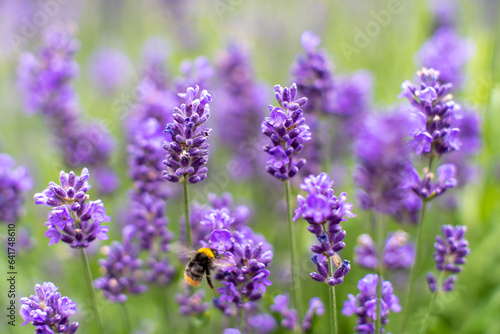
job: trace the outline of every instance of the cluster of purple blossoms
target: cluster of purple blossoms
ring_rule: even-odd
[[[25,297],[21,298],[21,303],[20,314],[24,321],[22,326],[31,323],[35,328],[35,333],[46,334],[62,333],[67,334],[72,334],[76,332],[79,326],[78,322],[70,323],[69,317],[77,313],[77,304],[67,297],[63,297],[60,292],[57,292],[58,288],[52,282],[44,282],[42,285],[36,284],[35,289],[36,295],[31,295],[29,298]]]
[[[207,141],[210,135],[212,130],[203,126],[210,116],[209,104],[212,99],[206,90],[202,91],[199,98],[195,99],[199,91],[199,86],[187,88],[186,93],[178,93],[179,97],[183,98],[186,101],[179,107],[174,108],[174,123],[169,123],[164,131],[170,135],[170,139],[165,142],[163,146],[167,153],[166,158],[163,163],[169,168],[164,172],[164,178],[171,182],[182,182],[185,178],[191,183],[196,183],[206,179],[208,168],[205,166],[208,160],[208,151],[209,145]]]
[[[461,118],[458,106],[452,100],[452,96],[449,92],[452,86],[450,83],[442,84],[438,82],[439,72],[433,69],[423,68],[418,74],[421,80],[420,86],[416,87],[408,81],[403,82],[400,97],[407,97],[414,108],[413,117],[413,125],[410,131],[412,138],[409,143],[416,153],[428,157],[430,162],[434,158],[438,158],[447,153],[459,150],[462,144],[458,137],[460,129],[452,126]],[[428,200],[443,193],[448,188],[455,187],[457,183],[455,178],[456,168],[451,164],[444,164],[437,168],[438,179],[433,183],[434,175],[426,168],[421,180],[416,169],[410,165],[407,169],[407,188],[412,190],[423,200]]]
[[[139,253],[137,248],[132,243],[132,238],[135,231],[135,226],[129,225],[123,229],[123,244],[115,241],[109,246],[103,247],[102,251],[107,259],[100,259],[99,263],[103,276],[94,281],[95,287],[103,291],[104,297],[112,302],[123,303],[128,299],[126,293],[135,294],[139,294],[144,293],[148,288],[144,285],[140,284],[142,273],[142,262],[138,257]]]
[[[129,59],[125,53],[119,49],[108,47],[101,47],[94,52],[90,58],[88,69],[88,76],[93,86],[105,97],[112,97],[116,92],[119,89],[129,82],[132,76],[132,66]]]
[[[204,290],[200,289],[193,293],[189,287],[186,287],[183,293],[176,294],[175,298],[179,306],[180,313],[184,316],[200,315],[204,313],[208,309],[210,305],[208,302],[204,302],[205,292]]]
[[[417,196],[407,189],[407,178],[406,171],[410,164],[409,149],[405,141],[406,135],[410,126],[407,115],[400,111],[379,115],[371,115],[366,118],[363,124],[363,128],[357,136],[355,147],[355,153],[358,163],[354,176],[355,183],[358,188],[357,193],[361,207],[366,210],[374,210],[380,213],[397,215],[407,208],[406,202]],[[420,200],[414,211],[418,211],[420,207]]]
[[[439,79],[442,82],[451,82],[455,87],[460,87],[463,81],[464,68],[466,63],[472,55],[474,49],[471,42],[458,36],[454,29],[450,27],[441,27],[424,43],[418,52],[417,57],[421,66],[434,69],[440,72]]]
[[[459,129],[450,125],[460,118],[459,107],[452,99],[453,97],[450,92],[452,85],[451,83],[442,84],[438,80],[440,72],[433,69],[421,68],[423,69],[417,72],[421,82],[418,86],[414,86],[411,82],[405,81],[402,85],[402,92],[399,97],[408,99],[414,108],[412,115],[414,119],[413,125],[410,131],[412,139],[408,144],[415,150],[416,154],[434,157],[439,157],[443,154],[457,150],[461,148],[461,142],[458,138]]]
[[[48,30],[45,39],[45,44],[36,57],[32,54],[22,54],[18,71],[19,85],[25,97],[26,110],[31,113],[41,113],[53,131],[57,144],[63,153],[65,164],[70,167],[76,167],[84,165],[91,166],[96,174],[98,188],[101,193],[109,193],[115,190],[118,185],[118,179],[114,173],[107,165],[114,146],[114,141],[107,131],[95,121],[91,122],[83,122],[80,118],[80,110],[77,97],[71,82],[77,75],[79,71],[78,65],[74,59],[74,55],[79,47],[79,43],[71,33],[60,29]]]
[[[134,183],[134,187],[129,192],[131,213],[128,217],[127,223],[134,226],[133,243],[148,255],[143,264],[143,277],[146,282],[166,285],[172,280],[174,269],[168,257],[164,256],[173,237],[173,233],[168,230],[168,221],[165,210],[167,200],[171,192],[163,178],[163,165],[164,151],[162,147],[164,140],[163,128],[161,124],[165,124],[172,120],[171,111],[177,102],[177,98],[166,88],[166,70],[163,65],[167,52],[162,40],[152,39],[146,43],[144,52],[146,65],[142,80],[137,86],[137,90],[141,97],[132,107],[127,118],[126,127],[129,134],[128,156],[129,173]]]
[[[454,274],[461,272],[462,266],[466,262],[465,258],[470,252],[467,241],[464,237],[466,230],[466,226],[459,226],[443,225],[442,230],[444,237],[436,236],[436,241],[434,245],[435,250],[434,255],[434,260],[438,271],[442,272],[442,275],[447,274],[452,274],[444,279],[439,288],[437,285],[438,283],[435,276],[430,271],[427,275],[428,288],[433,292],[439,289],[443,291],[449,291],[453,290],[456,277]]]
[[[345,246],[344,240],[346,233],[339,223],[349,218],[357,216],[351,212],[352,208],[352,204],[347,202],[347,193],[341,193],[338,197],[334,195],[332,187],[334,183],[326,173],[321,173],[317,176],[311,175],[305,178],[299,188],[309,193],[306,198],[300,195],[297,196],[299,206],[295,211],[294,221],[301,217],[309,223],[308,231],[315,235],[319,243],[311,246],[311,250],[314,254],[312,260],[318,271],[310,274],[311,278],[317,281],[326,283],[332,286],[342,283],[345,276],[351,268],[348,260],[342,261],[337,253],[341,251]],[[337,268],[332,276],[332,262],[336,265]]]
[[[457,185],[457,181],[455,177],[456,171],[455,165],[451,164],[443,164],[437,168],[438,179],[434,181],[434,174],[425,169],[425,175],[421,180],[417,171],[414,167],[410,167],[407,172],[407,187],[424,200],[429,200],[443,194],[448,188],[452,188]]]
[[[48,215],[48,222],[44,223],[48,227],[48,231],[44,235],[50,239],[49,245],[56,244],[61,240],[69,245],[73,248],[87,248],[94,239],[105,240],[109,238],[108,233],[110,227],[101,225],[104,222],[108,222],[112,219],[106,215],[106,210],[101,200],[93,201],[89,201],[89,196],[87,192],[91,187],[87,180],[89,179],[89,172],[87,168],[83,168],[81,176],[77,176],[73,171],[67,173],[60,171],[60,185],[54,182],[50,182],[48,187],[41,193],[36,193],[34,197],[36,205],[42,205],[52,207],[52,211]]]
[[[359,333],[375,334],[375,325],[379,313],[377,309],[379,302],[377,294],[379,283],[379,276],[375,274],[368,274],[363,278],[359,280],[357,287],[361,292],[355,296],[349,293],[348,298],[344,303],[342,313],[347,316],[355,314],[358,318],[355,330]],[[393,293],[393,289],[392,284],[388,281],[383,281],[380,302],[381,308],[380,312],[381,324],[384,325],[388,323],[388,316],[390,311],[395,312],[401,311],[401,307],[399,304],[399,299]]]
[[[409,267],[413,264],[415,257],[415,248],[414,244],[408,241],[408,234],[403,231],[399,230],[389,234],[385,241],[385,244],[382,253],[382,267],[388,270],[396,270]],[[367,234],[363,234],[358,237],[358,244],[355,248],[355,262],[359,265],[366,268],[375,270],[379,267],[377,250],[376,246],[372,238]]]
[[[231,230],[234,219],[225,212],[220,210],[212,210],[201,224],[210,226],[211,232],[207,238],[208,242],[203,241],[202,245],[210,248],[227,257],[228,267],[222,268],[214,274],[215,279],[221,280],[224,286],[217,290],[221,297],[214,299],[215,306],[229,316],[235,316],[240,309],[253,307],[256,301],[260,300],[268,287],[272,283],[268,278],[270,273],[267,267],[273,258],[272,246],[268,243],[262,235],[257,234],[249,227],[244,226],[238,230]],[[247,317],[253,312],[245,312]]]
[[[9,155],[3,152],[0,156],[0,222],[11,223],[16,223],[22,215],[23,194],[33,188],[33,179],[29,176],[28,171],[24,166],[15,167],[16,163],[14,159]]]
[[[51,30],[46,35],[46,44],[37,57],[31,54],[23,54],[20,61],[19,72],[19,84],[25,96],[26,110],[31,113],[40,112],[53,130],[56,141],[63,153],[66,165],[73,167],[79,166],[83,164],[92,165],[103,185],[99,187],[102,192],[112,192],[116,187],[118,182],[116,177],[105,164],[109,157],[114,146],[114,142],[105,129],[96,122],[88,123],[83,123],[80,118],[80,112],[76,94],[71,84],[71,80],[79,73],[78,65],[74,60],[74,54],[79,46],[78,41],[74,39],[72,34],[61,30]]]
[[[180,65],[180,69],[182,76],[175,79],[175,85],[178,92],[182,91],[186,91],[189,87],[193,87],[197,86],[202,87],[210,87],[210,80],[215,72],[209,61],[206,57],[201,56],[196,58],[192,61],[187,59],[182,61]]]
[[[298,56],[295,64],[292,65],[291,72],[293,82],[297,83],[297,88],[301,95],[308,96],[309,104],[303,109],[307,113],[319,114],[331,112],[332,105],[330,100],[334,85],[333,74],[333,63],[324,50],[316,50],[321,42],[320,38],[310,31],[306,31],[301,36],[301,43],[306,53]]]
[[[302,107],[304,111],[308,116],[308,124],[311,128],[312,136],[312,140],[305,144],[306,148],[304,152],[309,163],[305,171],[306,175],[310,173],[318,173],[320,168],[322,153],[322,147],[326,145],[326,141],[330,138],[328,131],[322,131],[320,119],[321,114],[332,112],[332,97],[334,92],[333,69],[333,64],[324,50],[318,50],[317,48],[321,42],[320,38],[310,31],[305,31],[301,36],[301,43],[305,53],[297,56],[296,62],[292,66],[290,70],[292,81],[296,83],[298,92],[303,96],[307,96],[309,102]]]
[[[280,323],[283,328],[293,331],[297,330],[299,325],[298,312],[294,309],[289,309],[289,295],[279,295],[274,298],[274,303],[271,305],[270,310],[279,314],[281,321]],[[323,315],[325,311],[324,305],[318,297],[313,297],[309,302],[309,307],[304,317],[300,326],[302,332],[309,333],[312,329],[313,325],[313,321],[315,317]]]
[[[270,155],[267,161],[266,171],[279,180],[285,181],[295,176],[306,163],[306,159],[298,159],[294,161],[295,156],[303,149],[303,143],[311,139],[311,133],[308,126],[305,121],[301,107],[309,100],[305,96],[296,100],[297,88],[295,83],[288,88],[283,88],[277,84],[274,88],[275,97],[280,106],[275,107],[269,105],[270,117],[266,117],[261,126],[262,133],[271,139],[273,145],[265,145],[263,150]]]
[[[255,174],[257,164],[254,152],[260,141],[254,131],[258,126],[265,110],[267,98],[267,86],[256,82],[248,52],[241,46],[231,43],[228,48],[218,57],[216,67],[218,84],[216,92],[217,97],[216,110],[218,110],[217,122],[221,127],[220,131],[216,131],[222,143],[231,150],[233,155],[228,164],[228,169],[234,178],[241,180],[249,179]]]

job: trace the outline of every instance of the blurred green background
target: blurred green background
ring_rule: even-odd
[[[120,239],[119,217],[125,215],[126,191],[131,185],[126,166],[126,142],[124,138],[122,116],[113,106],[118,98],[132,96],[140,75],[141,51],[144,41],[153,36],[163,36],[170,44],[169,69],[177,76],[181,60],[203,55],[213,59],[229,41],[241,41],[251,49],[257,79],[270,85],[290,85],[289,67],[301,51],[300,34],[309,29],[322,37],[322,45],[333,58],[337,74],[348,73],[361,68],[370,70],[375,78],[374,109],[396,104],[402,81],[413,78],[417,68],[413,55],[432,32],[431,12],[426,1],[400,1],[401,12],[391,16],[390,22],[357,53],[347,58],[342,50],[342,43],[353,44],[356,29],[364,29],[367,22],[374,19],[372,12],[388,8],[393,1],[240,1],[236,0],[178,1],[104,1],[62,1],[53,21],[74,21],[78,27],[77,37],[82,43],[76,57],[82,71],[75,83],[85,117],[100,118],[118,140],[112,163],[123,181],[120,188],[114,195],[102,198],[111,217],[111,239]],[[426,216],[424,255],[426,262],[417,286],[417,311],[410,316],[408,333],[418,332],[418,321],[426,311],[431,297],[424,280],[425,272],[432,268],[433,240],[443,224],[459,224],[468,226],[466,237],[472,251],[453,292],[439,299],[428,333],[500,333],[500,249],[498,245],[500,238],[500,182],[499,152],[500,112],[498,2],[482,0],[477,2],[459,1],[458,34],[475,42],[475,53],[467,65],[464,88],[455,96],[458,102],[472,107],[481,114],[483,147],[474,162],[480,167],[480,174],[473,184],[451,190],[459,204],[455,211],[441,209],[438,202],[433,203]],[[53,145],[50,132],[39,115],[27,116],[22,112],[22,99],[16,87],[16,69],[20,52],[10,49],[6,36],[14,26],[3,12],[0,63],[0,151],[11,154],[19,164],[27,165],[35,181],[33,193],[39,192],[65,168],[57,150]],[[32,295],[34,284],[50,280],[60,287],[60,291],[79,303],[79,313],[72,319],[80,322],[80,333],[92,333],[91,317],[82,276],[81,263],[72,259],[77,255],[65,244],[50,246],[44,236],[47,208],[36,207],[29,193],[25,206],[26,214],[19,226],[28,226],[37,241],[36,247],[28,253],[18,253],[18,297]],[[291,288],[279,278],[289,259],[287,238],[281,237],[286,225],[286,216],[281,207],[284,195],[278,182],[270,177],[262,182],[275,184],[273,192],[261,185],[231,182],[217,191],[231,191],[236,201],[250,204],[255,214],[254,230],[264,235],[275,246],[275,258],[270,268],[273,283],[262,303],[262,308],[267,309],[274,296]],[[173,296],[181,287],[175,282],[164,290],[154,289],[143,295],[130,297],[127,303],[133,327],[146,333],[174,333],[186,331],[190,320],[179,316]],[[86,74],[90,54],[103,45],[120,48],[129,56],[134,67],[135,77],[112,98],[104,98],[91,84]],[[318,296],[328,305],[327,287],[312,281],[308,275],[314,268],[309,259],[312,240],[305,222],[298,222],[301,261],[298,268],[304,293],[303,308],[311,297]],[[370,214],[359,209],[351,176],[351,167],[347,178],[338,182],[343,189],[335,188],[336,194],[346,190],[358,216],[345,224],[347,235],[343,258],[352,259],[357,235],[371,233]],[[340,333],[352,333],[356,318],[341,316],[340,311],[348,293],[357,294],[357,281],[369,272],[353,264],[344,284],[337,288]],[[100,296],[101,308],[108,333],[124,333],[121,305],[109,303]],[[204,318],[194,322],[198,332],[219,333],[230,324],[219,311],[212,307]],[[168,202],[169,228],[177,232],[177,221],[183,210],[180,197]],[[32,326],[20,327],[22,320],[18,315],[16,328],[8,327],[2,315],[0,333],[28,333],[33,331]],[[43,28],[21,48],[25,51],[33,51],[41,44]],[[386,331],[398,333],[401,314],[391,314]],[[407,288],[396,283],[397,278],[387,274],[403,304]],[[416,227],[402,226],[389,219],[389,230],[404,229],[415,238]],[[328,311],[319,321],[314,333],[328,332]],[[94,277],[99,275],[97,260],[102,255],[97,252],[90,256]],[[5,279],[1,279],[2,311],[7,303]],[[212,164],[207,185],[219,165],[216,156],[211,156]],[[173,316],[166,317],[159,305],[166,299]],[[206,186],[202,183],[191,191],[204,193]],[[1,260],[0,272],[7,273],[6,260]],[[89,192],[96,199],[95,189]],[[2,236],[7,228],[2,225]]]

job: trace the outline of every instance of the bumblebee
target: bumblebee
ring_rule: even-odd
[[[206,275],[207,284],[214,292],[215,296],[217,296],[217,292],[213,285],[212,280],[210,275],[212,271],[221,266],[228,267],[228,264],[222,264],[221,261],[226,259],[225,257],[219,256],[218,252],[209,248],[203,247],[205,248],[201,248],[197,251],[186,265],[184,277],[187,283],[191,286],[199,286],[204,276]]]

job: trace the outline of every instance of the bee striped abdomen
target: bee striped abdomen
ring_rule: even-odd
[[[206,248],[201,248],[196,254],[187,264],[185,270],[185,274],[184,276],[187,283],[192,286],[199,286],[205,274],[209,269],[211,267],[210,262],[214,255],[210,249]]]

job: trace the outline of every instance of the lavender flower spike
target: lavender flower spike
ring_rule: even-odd
[[[0,222],[12,223],[16,223],[22,215],[23,193],[31,189],[33,185],[33,179],[29,176],[28,171],[24,166],[15,167],[16,164],[14,159],[8,154],[0,154]]]
[[[204,166],[208,160],[208,151],[209,145],[207,141],[212,130],[209,128],[204,128],[203,125],[210,115],[209,103],[213,100],[206,90],[201,91],[199,98],[195,99],[199,91],[199,86],[187,88],[186,93],[179,93],[178,96],[186,100],[180,107],[174,109],[174,123],[168,123],[164,132],[170,134],[170,140],[165,141],[163,147],[167,152],[167,156],[163,163],[168,167],[164,174],[164,178],[172,182],[180,182],[187,178],[190,183],[196,183],[205,179],[207,175],[208,169]]]
[[[131,242],[131,238],[135,231],[135,226],[129,225],[123,229],[123,244],[115,241],[109,246],[103,247],[103,253],[108,257],[105,259],[100,259],[99,264],[104,275],[94,281],[96,289],[102,290],[105,297],[112,302],[124,303],[127,299],[126,293],[135,294],[139,294],[143,293],[147,290],[147,286],[140,284],[142,262],[138,257],[138,249],[134,248]]]
[[[35,326],[35,333],[50,334],[57,333],[72,334],[76,332],[79,326],[78,322],[70,323],[69,318],[77,312],[77,304],[67,297],[62,297],[61,293],[57,292],[58,288],[52,282],[46,282],[41,285],[36,284],[35,289],[36,295],[31,295],[29,298],[25,297],[21,298],[22,305],[20,309],[20,316],[24,319],[23,326],[29,323]]]
[[[450,125],[460,118],[459,107],[452,99],[453,97],[450,91],[453,86],[451,83],[441,84],[438,80],[440,73],[438,70],[424,68],[417,72],[421,82],[417,85],[413,85],[410,81],[405,81],[402,85],[402,93],[398,96],[401,98],[407,98],[414,108],[412,115],[414,119],[414,123],[410,133],[413,138],[408,144],[417,152],[415,153],[433,157],[438,157],[446,153],[459,150],[462,144],[458,137],[459,129]]]
[[[409,267],[413,264],[415,257],[415,248],[413,243],[408,242],[408,234],[403,231],[399,230],[390,234],[385,241],[382,258],[382,265],[385,269],[392,270],[396,270]],[[361,266],[371,269],[376,269],[378,266],[378,259],[377,250],[374,242],[368,234],[363,234],[358,237],[358,244],[355,248],[355,262]]]
[[[94,239],[105,240],[109,238],[107,234],[109,230],[109,226],[100,226],[104,222],[108,222],[112,219],[106,215],[106,210],[101,200],[93,201],[89,201],[89,196],[87,192],[91,187],[87,180],[89,179],[89,172],[87,168],[83,168],[81,175],[77,176],[73,171],[67,173],[60,171],[60,184],[50,182],[48,187],[41,193],[37,193],[34,197],[36,205],[52,206],[52,210],[48,215],[48,222],[44,223],[48,227],[48,231],[44,235],[50,239],[49,245],[58,243],[61,240],[66,243],[70,244],[71,248],[87,248]]]
[[[346,234],[339,223],[357,215],[351,212],[352,208],[352,204],[347,202],[347,193],[341,193],[338,197],[334,195],[332,187],[334,183],[326,173],[321,173],[317,176],[309,175],[299,187],[309,193],[306,198],[300,195],[297,198],[299,206],[295,211],[294,221],[301,217],[309,223],[308,231],[314,234],[319,242],[310,248],[314,254],[311,259],[318,271],[310,274],[311,278],[317,281],[326,283],[332,286],[342,283],[346,274],[348,273],[351,267],[348,260],[342,261],[340,257],[337,253],[345,247],[344,239]],[[330,264],[332,261],[337,267],[333,276],[330,276]]]
[[[375,324],[379,313],[377,310],[378,303],[377,288],[379,284],[379,277],[375,274],[368,274],[358,282],[358,288],[361,292],[355,296],[351,294],[348,295],[348,300],[345,301],[342,313],[347,316],[354,314],[358,317],[357,321],[357,325],[355,329],[358,333],[364,333],[375,334]],[[381,324],[384,325],[388,323],[388,316],[390,312],[400,312],[401,308],[398,297],[393,294],[393,289],[392,284],[388,281],[383,281],[382,286],[382,293],[380,302],[381,308],[380,314],[381,318]]]
[[[427,273],[427,280],[429,288],[433,292],[438,289],[437,284],[441,283],[440,289],[443,291],[449,291],[453,289],[456,278],[455,274],[461,272],[463,264],[466,262],[465,258],[470,252],[467,241],[464,237],[466,230],[466,226],[459,226],[443,225],[442,230],[444,238],[438,235],[434,246],[435,250],[434,255],[434,260],[438,271],[442,272],[442,275],[451,274],[442,282],[438,282],[432,273]]]
[[[285,181],[295,176],[306,163],[306,159],[299,159],[294,161],[295,156],[302,151],[304,142],[311,139],[311,134],[303,116],[303,112],[301,108],[307,101],[306,97],[296,99],[297,87],[295,83],[288,88],[283,88],[277,84],[274,88],[275,97],[279,104],[277,107],[269,106],[271,112],[270,117],[266,117],[261,126],[262,133],[271,139],[272,144],[264,146],[264,151],[270,155],[266,169],[268,173],[280,180]]]

